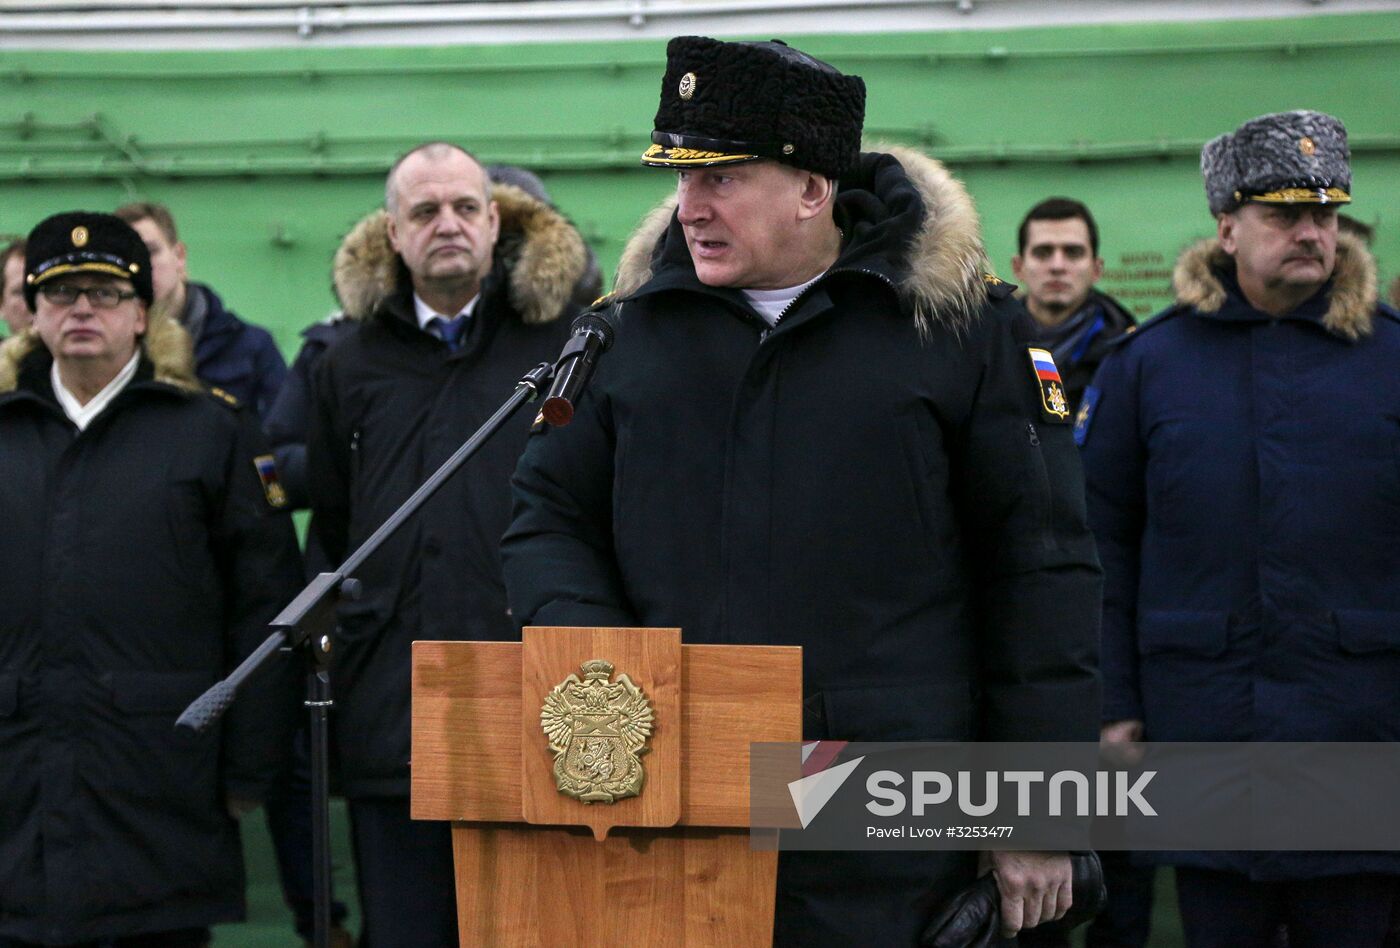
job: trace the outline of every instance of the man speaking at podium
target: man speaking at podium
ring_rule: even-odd
[[[780,42],[736,43],[687,36],[672,40],[647,164],[678,172],[676,194],[647,218],[624,252],[615,291],[616,338],[568,428],[536,430],[515,474],[515,517],[502,546],[513,615],[525,625],[678,626],[689,643],[782,644],[804,647],[805,737],[851,740],[1096,740],[1096,651],[1100,572],[1083,510],[1082,479],[1061,383],[1008,286],[988,276],[977,216],[968,195],[939,163],[907,149],[860,153],[865,84]],[[928,917],[975,873],[975,853],[782,853],[775,932],[777,944],[914,944]],[[1004,897],[1003,926],[1010,932],[1064,914],[1070,890],[1069,861],[1061,854],[999,853],[992,857]]]

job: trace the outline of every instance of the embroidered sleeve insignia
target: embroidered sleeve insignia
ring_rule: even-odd
[[[1062,380],[1051,353],[1047,350],[1038,348],[1029,348],[1028,352],[1032,373],[1039,389],[1043,420],[1048,422],[1065,424],[1069,423],[1070,411]]]
[[[1076,415],[1073,435],[1076,445],[1082,447],[1086,440],[1093,414],[1101,395],[1101,391],[1093,385],[1086,388]]]
[[[274,455],[266,454],[254,458],[253,462],[263,488],[266,499],[269,505],[275,509],[285,509],[288,503],[288,497],[278,477]]]

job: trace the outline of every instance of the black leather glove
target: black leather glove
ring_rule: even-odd
[[[956,895],[932,919],[920,939],[921,948],[1005,948],[1016,944],[1015,939],[1001,937],[1000,895],[993,873],[987,873]],[[1101,864],[1095,852],[1070,853],[1072,876],[1072,906],[1062,919],[1044,924],[1064,933],[1092,919],[1102,910],[1108,899]]]

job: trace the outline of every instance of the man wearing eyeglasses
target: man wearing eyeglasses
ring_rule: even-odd
[[[57,215],[39,224],[28,238],[23,279],[34,327],[0,346],[0,565],[0,895],[0,948],[52,945],[183,948],[208,944],[210,924],[243,918],[244,880],[237,816],[261,799],[278,770],[295,712],[294,668],[274,662],[246,685],[218,731],[197,736],[173,727],[178,713],[266,638],[265,624],[296,591],[297,552],[284,500],[254,415],[197,383],[187,334],[173,320],[148,316],[152,295],[149,252],[137,234],[115,216],[77,212]]]

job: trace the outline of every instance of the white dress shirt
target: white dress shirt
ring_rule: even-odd
[[[413,295],[413,301],[418,324],[423,331],[438,335],[429,327],[434,318],[450,321],[458,317],[470,317],[480,297],[479,293],[470,300],[456,315],[451,317],[437,312],[425,303],[415,291]]]
[[[139,363],[140,351],[139,347],[130,360],[104,388],[85,404],[81,404],[78,400],[63,384],[60,375],[57,360],[51,365],[51,383],[58,401],[65,413],[80,430],[85,430],[92,419],[102,412],[113,399],[134,377]]]

